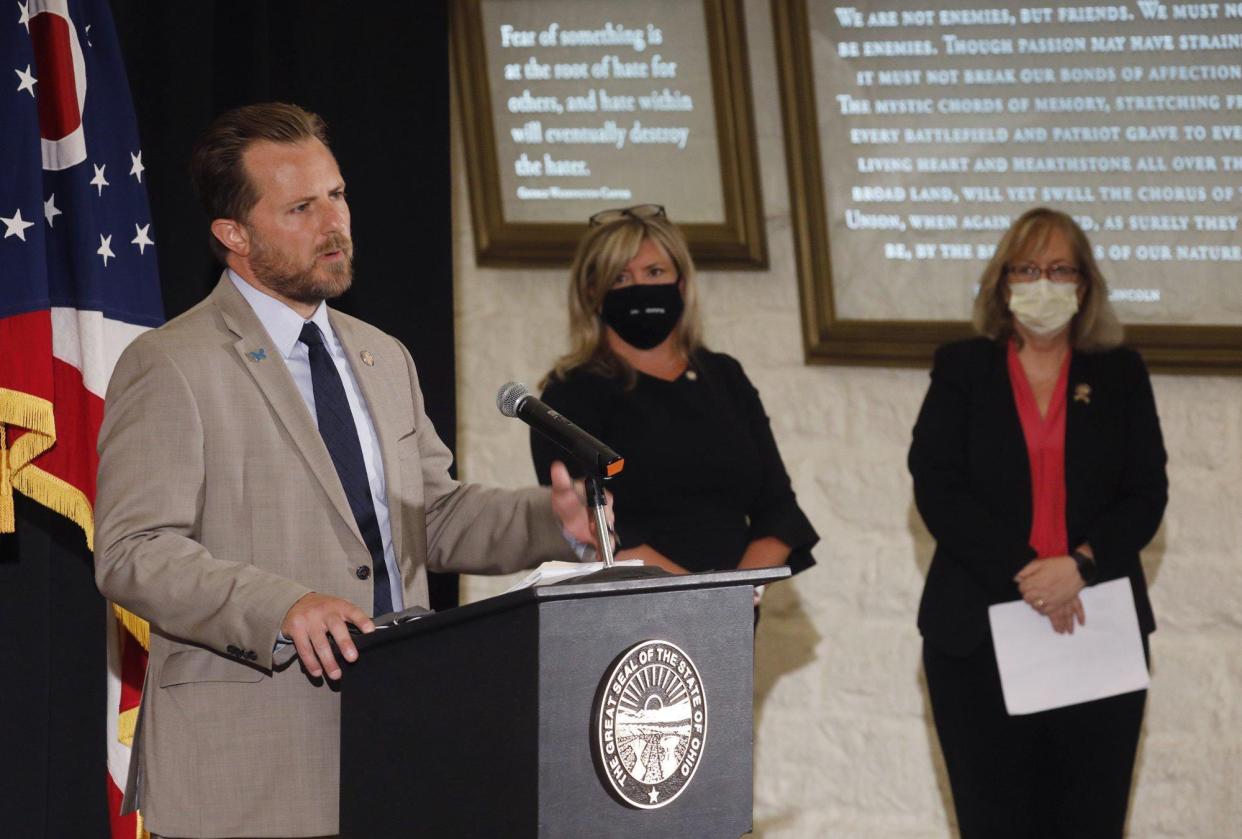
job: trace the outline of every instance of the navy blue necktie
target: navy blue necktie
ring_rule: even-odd
[[[361,534],[371,555],[374,578],[374,616],[392,612],[391,585],[383,551],[382,540],[357,430],[340,375],[325,344],[321,330],[312,322],[305,322],[299,338],[308,348],[316,415],[319,431],[330,455]]]

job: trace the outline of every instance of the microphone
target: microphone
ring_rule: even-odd
[[[592,475],[606,479],[618,474],[623,470],[624,460],[619,454],[538,399],[530,395],[529,389],[523,383],[509,382],[502,386],[497,393],[497,407],[504,416],[518,418],[576,457]]]

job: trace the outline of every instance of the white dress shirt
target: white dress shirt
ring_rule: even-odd
[[[341,378],[360,442],[372,499],[382,540],[384,559],[391,584],[393,609],[398,612],[404,609],[401,580],[392,540],[383,461],[371,414],[362,395],[344,350],[330,323],[326,303],[320,303],[310,321],[318,326],[324,337],[326,346]],[[228,273],[230,279],[252,308],[273,342],[272,348],[281,354],[312,417],[317,423],[308,348],[298,339],[306,320],[285,304],[253,287],[230,269]]]

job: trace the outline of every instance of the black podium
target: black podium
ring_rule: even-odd
[[[393,837],[569,837],[739,837],[752,826],[753,586],[789,576],[784,567],[609,582],[573,582],[521,590],[360,637],[360,655],[342,679],[340,830],[349,839]]]

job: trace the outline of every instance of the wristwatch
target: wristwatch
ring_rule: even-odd
[[[1094,583],[1097,575],[1097,567],[1094,559],[1076,548],[1070,551],[1069,554],[1075,562],[1079,573],[1085,584],[1090,585]]]

